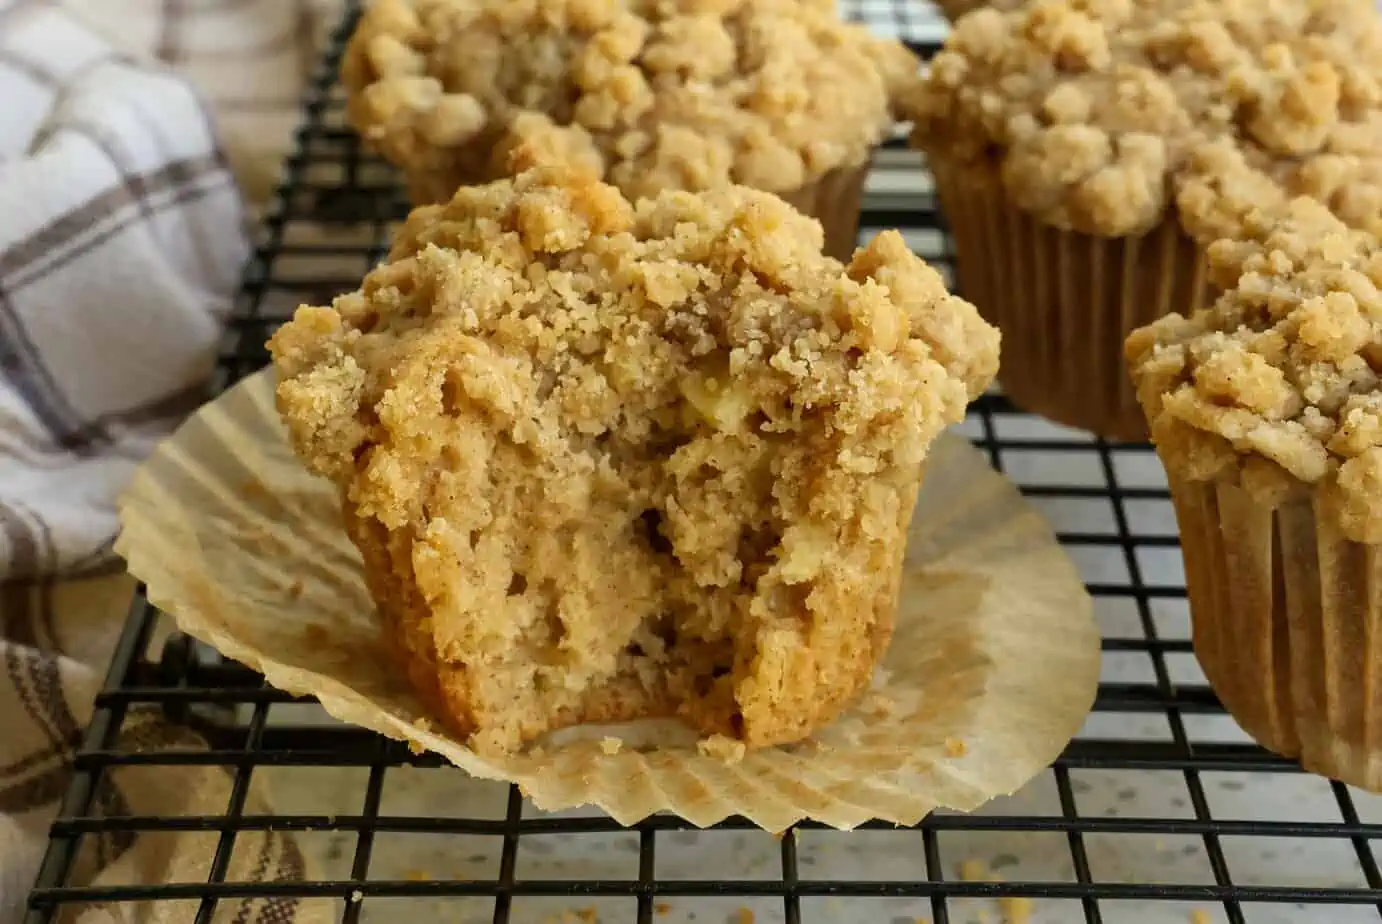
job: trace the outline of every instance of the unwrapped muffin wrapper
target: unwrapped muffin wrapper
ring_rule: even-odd
[[[1272,506],[1230,482],[1192,481],[1172,474],[1171,488],[1182,538],[1195,652],[1214,690],[1233,717],[1257,742],[1276,753],[1299,759],[1305,769],[1374,791],[1382,791],[1382,688],[1373,680],[1382,673],[1382,547],[1350,541],[1339,532],[1336,514],[1321,495]]]
[[[1123,344],[1130,332],[1170,312],[1189,313],[1208,304],[1213,297],[1204,256],[1172,216],[1141,237],[1105,238],[1057,229],[1016,208],[1008,200],[996,168],[989,165],[954,164],[933,156],[929,161],[941,205],[955,242],[959,292],[1003,332],[1003,357],[999,377],[1005,392],[1018,406],[1062,424],[1088,430],[1110,439],[1145,441],[1149,432],[1123,359]]]
[[[552,734],[521,755],[499,758],[478,755],[435,723],[389,654],[380,619],[365,588],[358,552],[345,536],[336,486],[307,474],[292,453],[274,407],[274,378],[268,369],[245,380],[204,408],[158,448],[138,473],[119,503],[123,532],[116,546],[155,604],[172,615],[183,630],[264,674],[272,685],[293,693],[315,695],[332,716],[439,754],[476,777],[514,781],[538,807],[551,811],[592,802],[626,825],[659,811],[671,811],[700,826],[740,813],[771,832],[808,818],[842,829],[876,818],[911,825],[938,806],[970,811],[995,795],[1013,792],[1055,759],[1086,717],[1097,686],[1099,642],[1087,593],[1046,523],[967,441],[947,434],[934,444],[911,529],[895,634],[870,688],[847,714],[800,744],[751,751],[737,764],[699,753],[693,733],[670,721],[578,728]]]

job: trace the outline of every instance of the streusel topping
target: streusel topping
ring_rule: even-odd
[[[1204,159],[1195,156],[1202,145],[1228,142],[1246,163],[1292,195],[1314,195],[1354,227],[1373,227],[1382,208],[1382,24],[1371,0],[1033,0],[1015,11],[980,10],[960,20],[907,106],[916,120],[915,141],[922,148],[967,161],[999,160],[1006,189],[1015,204],[1057,227],[1110,237],[1141,233],[1159,222],[1184,183],[1203,180]]]
[[[732,182],[785,193],[836,168],[861,165],[892,123],[890,101],[918,76],[918,60],[899,43],[873,37],[861,26],[840,22],[831,0],[379,0],[365,13],[347,52],[344,76],[355,126],[390,159],[404,168],[472,176],[506,175],[505,154],[527,140],[547,152],[601,168],[604,177],[633,198],[668,188],[703,189]]]
[[[277,398],[294,446],[312,470],[338,481],[355,516],[383,527],[401,585],[395,604],[434,641],[452,706],[480,747],[502,750],[589,715],[633,717],[671,707],[706,734],[736,737],[752,746],[797,739],[834,715],[865,680],[888,635],[906,528],[927,444],[994,378],[999,336],[891,231],[879,235],[846,265],[821,255],[822,227],[769,194],[734,186],[698,195],[672,191],[636,204],[583,172],[540,169],[485,186],[462,188],[448,204],[414,209],[385,262],[330,307],[303,307],[269,344],[281,379]]]
[[[1299,198],[1282,209],[1258,211],[1246,217],[1244,239],[1217,241],[1208,251],[1215,282],[1228,288],[1215,305],[1188,318],[1173,314],[1133,333],[1127,344],[1128,361],[1161,456],[1170,470],[1193,480],[1234,478],[1262,497],[1286,496],[1303,485],[1323,485],[1337,504],[1342,527],[1352,539],[1369,542],[1382,541],[1382,359],[1382,249],[1373,235],[1349,228],[1316,199]]]

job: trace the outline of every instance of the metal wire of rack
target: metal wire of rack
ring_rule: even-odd
[[[1149,447],[1108,443],[1019,414],[999,395],[979,400],[963,430],[1052,518],[1067,549],[1085,572],[1104,634],[1105,675],[1090,722],[1050,770],[1023,792],[969,816],[937,812],[910,830],[875,824],[847,834],[804,823],[778,840],[755,840],[756,861],[740,850],[757,832],[742,818],[696,834],[683,820],[660,814],[628,829],[597,813],[534,813],[517,790],[483,783],[484,810],[408,811],[400,800],[426,773],[462,785],[463,774],[360,729],[300,717],[308,706],[175,633],[154,653],[161,616],[142,595],[136,599],[77,758],[30,904],[28,924],[58,920],[73,907],[132,902],[190,902],[189,921],[211,922],[219,903],[255,895],[327,904],[335,921],[392,921],[425,908],[428,919],[501,922],[535,920],[528,902],[587,903],[605,922],[700,920],[956,922],[987,919],[991,905],[1013,922],[1219,922],[1375,921],[1382,917],[1382,878],[1371,842],[1382,836],[1382,803],[1254,747],[1223,714],[1191,655],[1174,524],[1159,467]],[[348,291],[380,256],[407,204],[390,171],[363,151],[344,123],[335,69],[356,10],[352,4],[304,101],[305,120],[245,278],[242,300],[220,362],[221,387],[264,365],[263,341],[294,304]],[[139,831],[190,831],[216,840],[215,860],[203,881],[142,885],[74,886],[72,877],[84,840]],[[235,780],[225,814],[189,817],[110,817],[98,807],[102,781],[116,768],[174,769],[191,765],[225,766]],[[898,226],[922,256],[944,269],[951,263],[941,218],[908,154],[895,142],[880,153],[864,206],[863,231]],[[332,839],[336,869],[310,881],[226,882],[226,863],[240,833],[264,828]],[[354,787],[331,812],[289,803],[286,814],[247,815],[244,796],[252,776],[328,773]],[[526,852],[553,834],[586,844],[613,837],[629,864],[626,871],[572,879],[525,861]],[[420,874],[397,869],[384,841],[438,836],[473,846],[487,873]],[[145,751],[119,743],[132,709],[156,707],[205,736],[209,751]],[[959,862],[987,839],[1003,848],[979,874]],[[888,7],[902,35],[916,34],[906,0],[863,0]],[[700,852],[671,874],[666,862],[694,841]],[[1293,875],[1312,863],[1330,875]],[[596,921],[592,909],[564,919]]]

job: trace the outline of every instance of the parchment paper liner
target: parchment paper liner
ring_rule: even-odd
[[[1264,748],[1299,760],[1306,769],[1373,791],[1382,791],[1382,695],[1369,679],[1378,675],[1382,651],[1382,547],[1350,541],[1337,529],[1337,513],[1319,492],[1272,507],[1230,482],[1190,481],[1172,473],[1170,483],[1183,545],[1195,653],[1214,689],[1235,720]]]
[[[290,453],[273,405],[271,372],[249,378],[203,409],[156,450],[119,503],[123,532],[116,546],[155,604],[171,614],[184,630],[265,675],[271,684],[293,693],[314,694],[335,717],[438,753],[477,777],[516,781],[539,808],[553,810],[592,802],[624,824],[665,809],[703,826],[738,813],[774,832],[806,817],[847,829],[874,817],[911,825],[939,805],[969,811],[995,795],[1012,793],[1053,760],[1080,726],[1093,701],[1098,671],[1098,640],[1086,591],[1043,519],[962,439],[947,435],[935,445],[912,526],[895,637],[874,684],[851,712],[800,745],[752,752],[733,766],[697,753],[689,733],[669,722],[574,730],[544,739],[537,750],[502,760],[485,759],[435,729],[417,697],[387,655],[378,620],[361,578],[358,554],[344,535],[334,486],[306,474]],[[630,743],[612,755],[601,750],[602,736],[616,735]]]
[[[1209,303],[1212,296],[1204,255],[1172,215],[1142,236],[1107,238],[1065,231],[1046,225],[1009,203],[996,166],[948,163],[944,157],[929,157],[940,203],[955,242],[958,288],[1004,336],[1000,378],[1005,392],[1019,407],[1065,425],[1086,429],[1111,439],[1145,441],[1149,433],[1123,360],[1123,345],[1129,333],[1174,310],[1187,314]]]

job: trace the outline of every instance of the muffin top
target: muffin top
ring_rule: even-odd
[[[734,183],[783,192],[798,188],[832,169],[860,165],[893,123],[890,104],[901,89],[918,78],[918,60],[899,43],[872,37],[864,27],[840,22],[830,0],[381,0],[365,13],[347,52],[343,73],[355,127],[388,158],[404,168],[459,171],[466,175],[506,175],[508,153],[527,142],[548,160],[591,166],[633,198],[669,188],[697,190]]]
[[[339,297],[331,307],[304,307],[269,342],[281,377],[280,401],[297,446],[315,472],[338,478],[352,475],[360,448],[396,426],[422,436],[450,414],[441,379],[487,368],[511,378],[519,367],[532,370],[531,387],[563,427],[594,437],[615,427],[636,441],[657,425],[655,409],[688,400],[731,429],[745,420],[726,420],[736,402],[713,400],[747,366],[768,366],[760,385],[777,393],[738,397],[767,409],[761,427],[789,432],[806,414],[837,405],[843,415],[901,415],[929,437],[958,418],[997,373],[999,336],[968,303],[948,293],[938,273],[914,255],[896,232],[884,232],[856,253],[848,267],[822,254],[822,227],[773,195],[740,186],[699,193],[669,192],[632,204],[616,189],[571,169],[543,167],[486,186],[461,188],[449,204],[414,209],[383,264],[367,275],[359,291]],[[883,375],[931,397],[909,407],[852,406],[848,397]],[[371,505],[391,525],[409,517],[399,504],[431,477],[420,470],[406,489],[381,476],[367,486],[381,492]],[[391,392],[425,394],[392,410]],[[500,391],[484,397],[499,409],[511,396]]]
[[[965,163],[992,161],[1000,165],[1005,189],[1015,204],[1055,227],[1110,237],[1141,233],[1159,222],[1186,183],[1204,182],[1205,167],[1223,163],[1222,148],[1229,147],[1243,166],[1292,195],[1311,195],[1327,203],[1349,225],[1368,228],[1382,210],[1382,24],[1371,0],[1035,0],[1014,11],[980,10],[961,19],[905,107],[915,119],[914,143]],[[1204,201],[1179,203],[1189,232],[1211,240],[1217,212],[1200,221]],[[1220,146],[1218,154],[1200,155],[1205,144]]]
[[[1320,486],[1335,504],[1344,533],[1357,541],[1382,542],[1382,389],[1377,371],[1382,363],[1382,247],[1372,234],[1348,228],[1319,201],[1301,197],[1280,208],[1249,214],[1242,239],[1217,241],[1208,251],[1215,282],[1230,286],[1214,305],[1187,318],[1173,314],[1131,334],[1126,346],[1128,362],[1162,459],[1173,473],[1192,480],[1233,479],[1264,499],[1280,501],[1308,486]]]

